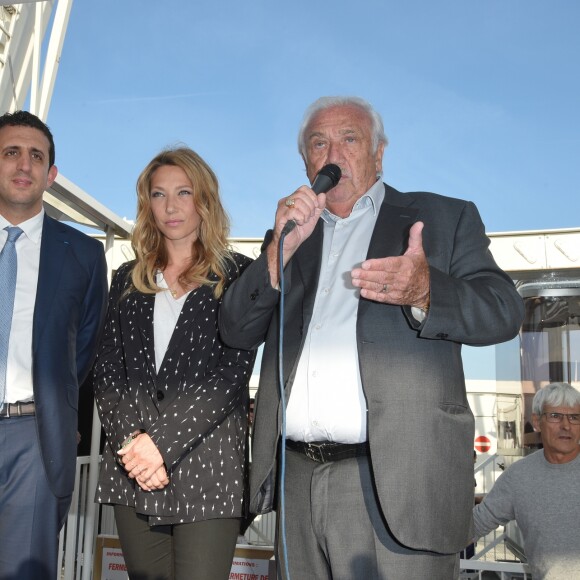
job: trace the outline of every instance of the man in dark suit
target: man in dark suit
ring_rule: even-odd
[[[458,552],[469,542],[473,499],[473,417],[467,401],[461,358],[461,344],[488,345],[515,337],[523,318],[523,305],[510,278],[495,265],[481,219],[473,203],[422,192],[404,194],[381,182],[383,153],[387,142],[380,116],[362,98],[320,98],[307,110],[298,140],[310,183],[325,164],[336,163],[343,173],[339,183],[324,196],[304,185],[278,203],[274,230],[266,238],[265,251],[228,290],[222,306],[220,328],[225,342],[240,348],[254,348],[265,341],[255,416],[250,496],[252,513],[266,513],[282,500],[280,472],[284,455],[286,530],[279,530],[279,547],[285,537],[291,577],[449,580],[458,576]],[[281,442],[281,407],[278,386],[278,309],[284,297],[283,381],[287,406],[286,440]],[[283,280],[279,279],[278,247],[283,227],[291,219],[297,226],[283,241]],[[279,549],[279,564],[283,570],[287,565]]]
[[[0,116],[0,269],[3,279],[14,277],[12,287],[2,284],[2,312],[0,316],[0,494],[0,575],[2,579],[35,580],[57,578],[58,535],[69,507],[74,485],[77,436],[78,387],[87,375],[92,364],[105,309],[107,289],[106,264],[102,245],[84,234],[45,215],[42,200],[43,191],[52,184],[57,174],[53,137],[45,123],[27,111]]]

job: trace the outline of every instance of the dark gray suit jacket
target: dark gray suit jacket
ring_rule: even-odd
[[[362,382],[368,409],[368,432],[373,470],[380,504],[389,527],[399,542],[411,548],[450,554],[464,548],[470,538],[471,511],[473,504],[473,452],[474,420],[467,402],[461,356],[461,344],[487,345],[511,339],[517,334],[523,318],[523,304],[511,280],[494,262],[479,214],[472,203],[423,192],[403,194],[386,185],[386,192],[368,250],[368,259],[399,255],[405,252],[410,226],[417,221],[424,221],[423,244],[431,271],[431,304],[427,319],[421,325],[411,316],[410,309],[361,299],[358,307],[357,340]],[[277,385],[278,291],[271,289],[265,255],[261,255],[228,290],[221,311],[220,329],[225,342],[240,348],[253,348],[265,341],[254,425],[250,510],[261,514],[273,508],[276,470],[276,452],[280,431],[279,395]],[[301,246],[285,268],[284,381],[289,394],[314,305],[320,266],[322,230],[319,223],[311,236]]]

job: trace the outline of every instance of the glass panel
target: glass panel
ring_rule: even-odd
[[[521,348],[522,391],[524,400],[524,446],[533,449],[539,447],[539,438],[531,429],[532,400],[537,390],[552,382],[567,382],[579,389],[580,382],[580,295],[544,295],[524,299],[526,313],[521,332]]]

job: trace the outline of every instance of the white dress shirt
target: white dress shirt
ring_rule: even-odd
[[[10,403],[33,400],[32,357],[32,342],[33,320],[38,281],[41,241],[44,216],[44,209],[39,214],[17,225],[24,231],[16,241],[15,245],[17,256],[17,276],[13,315],[10,333],[7,364],[6,402]],[[4,228],[12,225],[0,214],[0,248],[4,248],[7,238],[7,233]]]
[[[359,443],[367,440],[367,409],[361,383],[356,335],[357,316],[360,293],[351,283],[351,271],[365,260],[378,213],[384,198],[384,184],[379,180],[355,204],[350,215],[345,218],[338,217],[325,210],[323,214],[324,228],[321,268],[312,318],[300,358],[287,409],[287,438],[297,441],[328,441],[344,443]]]

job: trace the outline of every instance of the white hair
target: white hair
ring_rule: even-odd
[[[580,406],[580,392],[567,383],[561,382],[554,382],[541,389],[535,394],[532,405],[532,412],[538,416],[542,415],[545,406],[557,407],[561,406],[570,407]]]
[[[388,140],[384,132],[384,128],[382,119],[379,113],[375,111],[371,104],[359,97],[351,96],[326,96],[318,99],[306,109],[298,135],[298,148],[300,153],[305,161],[307,158],[306,152],[305,133],[307,128],[315,115],[320,112],[333,107],[342,106],[354,106],[359,108],[368,116],[371,123],[373,152],[376,153],[380,142],[387,146]]]

